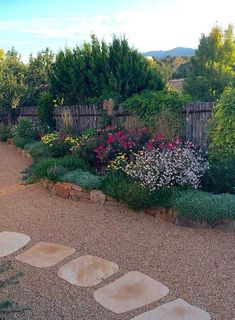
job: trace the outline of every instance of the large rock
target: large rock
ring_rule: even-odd
[[[90,200],[96,204],[103,205],[105,203],[106,199],[106,195],[102,192],[98,190],[92,190],[90,193]]]

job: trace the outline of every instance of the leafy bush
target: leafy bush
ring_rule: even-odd
[[[18,122],[15,126],[13,130],[13,135],[21,138],[25,138],[29,140],[28,141],[36,140],[37,136],[37,134],[33,125],[32,121],[26,118],[20,118]]]
[[[31,181],[37,181],[43,178],[47,178],[47,175],[48,169],[53,167],[57,164],[56,159],[52,158],[45,158],[33,164],[30,171]]]
[[[68,104],[72,105],[85,100],[101,96],[109,98],[113,96],[122,99],[126,99],[134,93],[138,93],[145,89],[156,90],[161,90],[164,86],[162,78],[159,72],[155,70],[146,58],[134,49],[129,46],[128,42],[125,38],[119,39],[116,36],[111,43],[107,45],[104,41],[100,42],[95,35],[91,35],[91,43],[86,43],[81,47],[77,47],[73,49],[66,49],[58,53],[52,69],[50,80],[50,87],[54,96]]]
[[[121,130],[116,127],[110,126],[102,130],[98,130],[96,136],[92,137],[84,144],[80,146],[79,151],[80,155],[89,161],[92,167],[97,167],[106,166],[111,160],[115,159],[118,154],[123,153],[127,155],[133,152],[140,150],[143,146],[150,138],[150,134],[147,128],[127,130]]]
[[[21,137],[17,135],[16,135],[14,136],[13,137],[13,142],[17,147],[24,148],[25,146],[26,145],[30,143],[34,142],[32,138],[22,137]]]
[[[11,133],[9,129],[2,123],[0,123],[0,141],[4,142],[8,140],[7,139],[11,137]]]
[[[212,142],[210,146],[210,152],[214,158],[222,159],[227,158],[234,157],[235,155],[235,94],[235,88],[227,88],[221,96],[219,101],[216,106],[214,111],[214,115],[211,133]]]
[[[228,219],[235,219],[235,196],[227,194],[219,195],[214,195],[210,193],[205,192],[196,190],[188,190],[180,192],[178,196],[174,198],[173,205],[174,208],[180,215],[191,218],[195,220],[199,220],[211,222],[211,223],[219,220]]]
[[[210,166],[209,170],[207,170],[202,180],[202,189],[205,191],[211,192],[216,194],[223,193],[228,193],[235,194],[235,157],[231,159],[225,159],[225,160],[218,163],[212,163]]]
[[[54,164],[54,165],[48,168],[47,171],[47,178],[52,181],[56,182],[61,180],[63,176],[67,173],[68,170],[64,167],[62,165]]]
[[[155,206],[171,207],[171,199],[174,193],[174,188],[162,188],[156,191],[152,191],[147,187],[143,187],[136,183],[131,179],[124,175],[119,172],[111,172],[103,179],[102,189],[105,193],[120,201],[123,201],[127,203],[129,207],[138,210],[147,208]]]
[[[100,189],[100,188],[102,184],[102,177],[94,175],[89,172],[81,170],[74,170],[76,171],[69,172],[63,176],[62,181],[71,182],[77,184],[82,187],[89,190],[96,189]]]
[[[154,132],[161,132],[168,138],[172,138],[177,135],[181,135],[182,131],[183,118],[181,113],[182,109],[182,106],[189,102],[190,98],[179,93],[175,91],[169,91],[163,90],[165,91],[152,92],[154,91],[146,91],[142,93],[134,95],[128,99],[124,102],[125,108],[128,111],[136,115],[142,123],[150,128]],[[167,118],[167,122],[163,121]]]
[[[37,158],[38,161],[33,164],[29,169],[24,172],[24,180],[29,183],[32,183],[44,178],[47,178],[51,180],[56,181],[60,180],[61,176],[70,171],[78,169],[87,169],[86,162],[77,155],[69,155],[58,159],[50,157],[46,158]]]
[[[74,170],[79,169],[85,170],[89,168],[88,167],[87,162],[83,159],[77,154],[71,154],[73,155],[68,155],[61,158],[57,160],[57,164],[58,164],[66,168],[70,171]]]
[[[60,136],[59,132],[52,132],[42,137],[42,142],[49,147],[50,151],[50,156],[57,158],[62,157],[70,153],[71,145],[70,140],[66,140],[66,138]]]
[[[134,159],[124,165],[122,169],[125,173],[143,186],[148,186],[152,191],[162,187],[185,186],[191,186],[196,188],[200,185],[200,180],[208,166],[207,160],[203,157],[203,153],[200,149],[196,149],[191,143],[184,143],[178,138],[167,143],[164,140],[163,136],[158,136],[150,140],[146,149],[134,155]]]
[[[53,118],[53,99],[52,95],[48,92],[42,92],[39,97],[38,101],[38,105],[37,107],[39,119],[42,124],[51,127],[49,128],[54,128],[55,126],[55,122]]]
[[[25,146],[24,148],[28,150],[35,161],[41,158],[45,158],[50,156],[50,150],[48,146],[42,142],[36,141],[37,142],[30,143],[26,145]]]

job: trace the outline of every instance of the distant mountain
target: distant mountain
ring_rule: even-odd
[[[195,53],[195,49],[190,48],[178,47],[173,49],[164,51],[160,50],[161,51],[150,51],[143,53],[145,57],[146,56],[153,56],[157,58],[164,58],[168,56],[193,56]]]

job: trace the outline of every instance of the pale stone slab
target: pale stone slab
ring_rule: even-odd
[[[27,245],[27,244],[31,239],[29,236],[21,233],[12,232],[4,231],[2,232],[0,232],[0,257],[3,257],[8,255],[11,254]]]
[[[118,272],[119,268],[118,265],[102,258],[88,255],[82,256],[76,259],[61,267],[58,272],[58,276],[62,278],[70,283],[74,285],[85,287],[95,286],[99,283],[104,279],[106,279],[114,274]]]
[[[72,248],[57,244],[44,242],[40,242],[35,245],[26,251],[16,257],[16,259],[23,262],[39,268],[50,267],[56,264],[67,257],[75,253],[76,250]]]
[[[183,300],[181,299],[177,299],[169,303],[164,304],[150,311],[144,313],[134,318],[131,319],[133,320],[210,320],[211,318],[209,314],[205,311],[197,307],[195,307],[189,304]]]
[[[94,292],[94,296],[95,300],[108,309],[116,313],[121,313],[129,311],[143,306],[151,303],[163,297],[168,294],[169,290],[168,288],[159,282],[140,272],[136,271],[132,271],[110,284]]]

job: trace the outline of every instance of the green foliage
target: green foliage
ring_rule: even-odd
[[[213,123],[211,133],[211,139],[212,141],[210,147],[210,152],[212,157],[224,159],[223,158],[235,157],[235,88],[226,88],[221,97],[218,103],[215,108],[214,113]]]
[[[47,48],[43,51],[38,53],[36,57],[30,55],[29,62],[26,67],[25,84],[27,88],[27,92],[24,101],[24,105],[32,106],[36,106],[38,99],[42,93],[47,92],[49,83],[49,75],[51,71],[54,58],[54,54]]]
[[[235,194],[235,157],[233,158],[224,160],[218,163],[213,163],[210,165],[210,169],[207,171],[202,180],[202,190],[218,194],[221,193],[228,193]]]
[[[171,199],[174,192],[174,188],[162,188],[156,191],[150,191],[149,188],[140,186],[140,185],[119,172],[110,172],[104,179],[102,186],[102,190],[107,194],[120,201],[123,201],[127,203],[129,207],[134,209],[139,210],[155,206],[171,207]]]
[[[58,53],[52,70],[51,79],[51,88],[53,95],[65,104],[71,104],[80,103],[89,99],[105,96],[106,98],[110,98],[110,95],[118,97],[118,99],[125,99],[134,93],[138,93],[145,89],[150,89],[157,90],[163,88],[163,82],[161,77],[157,71],[150,65],[146,58],[135,50],[129,47],[127,40],[125,38],[121,39],[114,37],[113,41],[108,45],[103,41],[99,42],[93,34],[91,37],[91,43],[86,43],[81,47],[77,47],[73,50],[67,49]]]
[[[182,74],[182,71],[178,71],[188,64],[190,57],[178,56],[171,57],[173,56],[167,56],[167,57],[160,59],[155,58],[157,57],[153,57],[154,61],[156,64],[156,69],[162,74],[163,78],[166,82],[171,79],[180,78],[184,78],[185,74]]]
[[[152,131],[157,132],[162,132],[168,139],[181,134],[183,118],[181,113],[182,109],[182,106],[189,102],[190,98],[175,91],[167,91],[162,91],[156,92],[150,91],[146,91],[140,94],[136,94],[131,97],[124,102],[126,110],[137,115],[140,121],[145,125],[151,128]],[[165,123],[164,119],[168,121]]]
[[[63,166],[59,164],[55,164],[47,169],[47,172],[46,177],[50,180],[56,182],[61,180],[63,176],[67,173],[67,169]]]
[[[0,121],[10,121],[10,110],[21,104],[21,102],[24,97],[26,93],[26,86],[24,82],[26,69],[24,64],[22,63],[21,58],[17,51],[13,48],[7,52],[4,59],[0,59]]]
[[[4,49],[0,48],[0,61],[3,61],[5,57],[5,54]]]
[[[89,172],[81,170],[74,170],[76,171],[69,172],[63,176],[62,181],[71,182],[76,184],[86,189],[91,190],[96,189],[100,189],[100,188],[102,184],[102,177],[94,175]]]
[[[25,183],[33,183],[42,179],[46,178],[50,179],[54,181],[59,181],[63,175],[67,172],[78,169],[87,169],[86,162],[77,155],[69,155],[64,157],[57,159],[51,157],[45,158],[42,157],[29,168],[24,172],[24,177]]]
[[[8,141],[6,140],[11,137],[11,133],[9,129],[2,123],[0,123],[0,141],[4,142]]]
[[[211,223],[221,220],[226,219],[235,219],[235,196],[227,194],[219,195],[215,195],[206,192],[194,190],[187,190],[180,193],[174,198],[173,205],[174,209],[181,215],[195,220],[207,221]]]
[[[66,142],[62,141],[59,142],[54,144],[50,147],[50,155],[53,157],[57,158],[62,157],[66,155],[70,152],[70,144]]]
[[[215,101],[219,98],[225,87],[229,86],[234,83],[235,71],[234,67],[235,65],[235,44],[234,40],[233,29],[230,24],[229,27],[224,31],[218,26],[213,27],[209,35],[207,36],[203,34],[199,44],[198,50],[196,50],[195,55],[191,60],[191,65],[190,65],[185,83],[185,91],[193,97],[197,101]]]
[[[45,158],[50,156],[50,149],[47,145],[43,143],[43,142],[38,141],[25,145],[25,147],[24,148],[28,150],[35,161],[41,158]]]
[[[37,107],[39,119],[42,124],[49,127],[53,129],[55,126],[55,122],[53,118],[53,99],[52,95],[48,92],[42,92],[39,97],[38,102],[38,107]]]
[[[17,135],[14,135],[13,138],[13,142],[16,146],[20,148],[24,148],[25,146],[26,145],[33,142],[33,139],[31,138],[25,137],[21,137]]]
[[[35,140],[37,135],[36,131],[33,125],[32,121],[27,118],[20,118],[18,122],[15,126],[13,131],[13,135],[22,138],[26,138],[30,141],[31,140]]]

